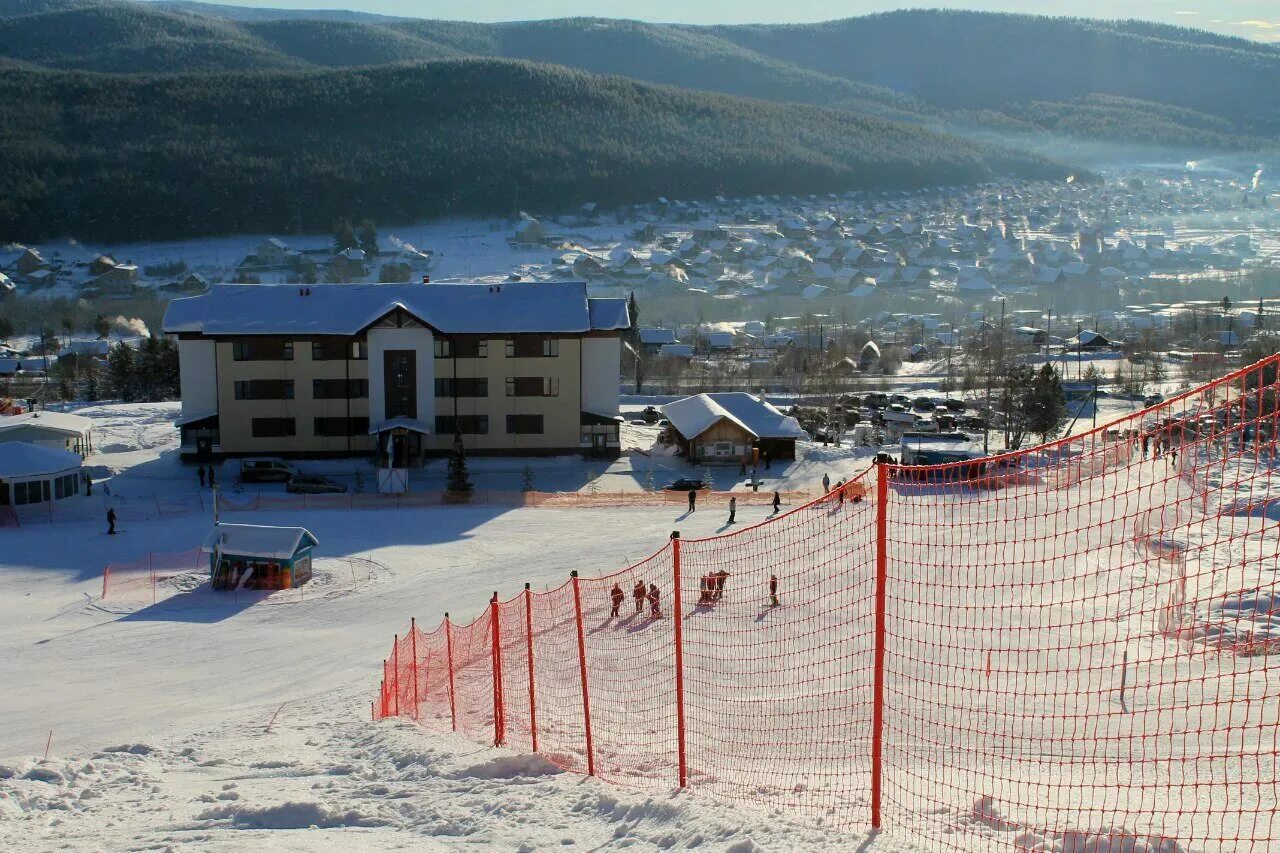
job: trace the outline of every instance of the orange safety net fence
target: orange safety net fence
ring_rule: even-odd
[[[817,826],[880,827],[926,850],[1257,851],[1278,849],[1277,759],[1280,755],[1280,681],[1273,674],[1280,651],[1280,458],[1277,454],[1279,355],[1096,430],[991,458],[931,467],[877,465],[839,491],[753,527],[709,539],[673,539],[646,561],[599,579],[573,576],[559,589],[493,601],[473,623],[398,637],[372,716],[406,716],[483,741],[539,752],[561,767],[629,786],[689,789],[791,810]]]

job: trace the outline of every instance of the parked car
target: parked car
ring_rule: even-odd
[[[911,399],[903,394],[891,394],[888,401],[892,404],[898,404],[908,408],[911,404]]]
[[[866,395],[864,399],[864,405],[870,408],[882,408],[888,406],[890,401],[887,394],[880,392],[873,392]]]
[[[632,425],[641,426],[645,426],[649,425],[649,422],[643,419],[632,419],[628,422]]]
[[[1158,405],[1164,402],[1164,397],[1159,394],[1149,394],[1143,400],[1143,406],[1147,408]]]
[[[676,480],[664,488],[665,490],[674,491],[693,491],[702,490],[707,488],[706,484],[702,481],[688,478],[682,478]]]
[[[290,493],[301,494],[339,494],[344,493],[348,490],[345,485],[320,476],[306,475],[295,475],[287,482],[286,491]]]
[[[656,407],[649,405],[642,412],[642,416],[645,422],[649,424],[659,423],[661,417],[661,413]]]
[[[929,397],[922,396],[916,398],[913,402],[913,407],[916,411],[925,412],[933,412],[935,405],[933,399]]]
[[[967,410],[967,405],[965,401],[957,398],[947,398],[944,402],[948,409],[954,412],[963,412]]]
[[[287,482],[298,473],[296,467],[279,458],[263,457],[243,459],[241,464],[240,479],[245,482]]]

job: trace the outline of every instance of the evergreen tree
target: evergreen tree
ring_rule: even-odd
[[[447,475],[447,491],[455,493],[470,493],[473,487],[468,474],[466,458],[461,432],[456,432],[452,450],[448,460]]]
[[[379,252],[378,237],[374,222],[369,219],[365,219],[360,222],[356,235],[358,246],[365,254],[367,260],[372,261],[377,257]]]
[[[157,401],[163,399],[164,372],[162,362],[160,339],[153,335],[142,342],[135,364],[136,377],[140,393],[146,401]]]
[[[138,393],[134,351],[122,341],[109,350],[107,361],[107,377],[114,396],[127,402],[136,400]]]
[[[338,254],[347,249],[359,246],[359,241],[349,218],[343,217],[334,222],[333,231],[334,238],[333,247],[334,254]]]
[[[0,316],[0,338],[6,339],[13,336],[15,332],[15,328],[13,322],[7,317]]]
[[[99,339],[106,339],[110,333],[111,327],[110,321],[104,316],[100,314],[93,319],[92,327]]]
[[[1026,392],[1023,405],[1026,431],[1038,435],[1045,441],[1057,436],[1067,419],[1068,411],[1060,378],[1056,370],[1046,362],[1036,374]]]

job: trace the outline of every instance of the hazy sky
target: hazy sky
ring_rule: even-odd
[[[579,16],[630,18],[659,22],[718,23],[819,21],[911,6],[981,9],[1055,15],[1137,18],[1206,29],[1266,41],[1280,41],[1280,0],[1090,0],[1035,2],[1024,0],[973,0],[969,3],[934,0],[912,4],[863,0],[694,0],[461,0],[252,0],[230,0],[236,5],[282,8],[343,8],[411,17],[496,21]]]

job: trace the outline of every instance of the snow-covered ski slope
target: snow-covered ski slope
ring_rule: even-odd
[[[101,598],[103,564],[140,562],[149,551],[181,553],[205,540],[210,520],[197,514],[129,521],[126,534],[108,538],[100,521],[53,523],[0,532],[0,850],[440,850],[913,850],[1275,850],[1276,685],[1271,677],[1279,511],[1272,375],[1265,393],[1238,407],[1250,374],[1193,394],[1116,428],[1163,427],[1180,450],[1176,466],[1095,435],[1036,452],[974,484],[891,479],[886,514],[882,834],[868,835],[876,574],[874,497],[795,510],[768,524],[769,507],[741,506],[734,534],[723,507],[576,509],[488,507],[262,511],[231,520],[305,525],[320,537],[316,583],[298,595],[259,597],[210,593],[201,572],[180,574],[134,596]],[[483,626],[490,593],[519,602],[526,580],[535,594],[539,752],[532,756],[519,608],[499,607],[507,748],[493,748],[492,664],[483,644],[459,649],[460,734],[452,734],[437,674],[424,674],[422,719],[368,720],[375,675],[393,632],[415,614],[427,629],[443,611]],[[168,415],[101,406],[119,450],[89,463],[117,466],[161,495],[195,488],[162,437]],[[681,530],[688,789],[676,789],[671,530]],[[607,781],[583,778],[585,746],[570,570],[579,570],[597,774]],[[630,587],[639,575],[660,585],[661,620],[635,619]],[[622,572],[623,618],[610,619],[606,575],[657,552],[645,568]],[[722,568],[731,574],[720,602],[698,607],[699,576]],[[780,606],[768,607],[767,581],[778,575]]]
[[[874,470],[860,481],[861,502],[827,499],[756,527],[700,539],[687,537],[627,570],[493,603],[475,621],[402,636],[384,667],[377,713],[416,718],[432,731],[453,728],[479,741],[537,751],[558,766],[632,787],[669,789],[685,777],[690,790],[786,810],[806,824],[865,830],[874,801],[873,742],[880,740],[879,799],[886,836],[930,850],[1274,850],[1279,686],[1269,676],[1280,644],[1277,598],[1276,363],[1273,359],[1127,421],[983,466]],[[632,606],[636,581],[657,585],[662,617]],[[724,597],[700,604],[705,574],[728,571]],[[877,642],[883,652],[880,731],[875,724]],[[621,613],[611,615],[610,591],[616,582],[625,593]],[[780,603],[767,600],[773,576],[779,578]],[[679,626],[671,610],[678,582]]]

